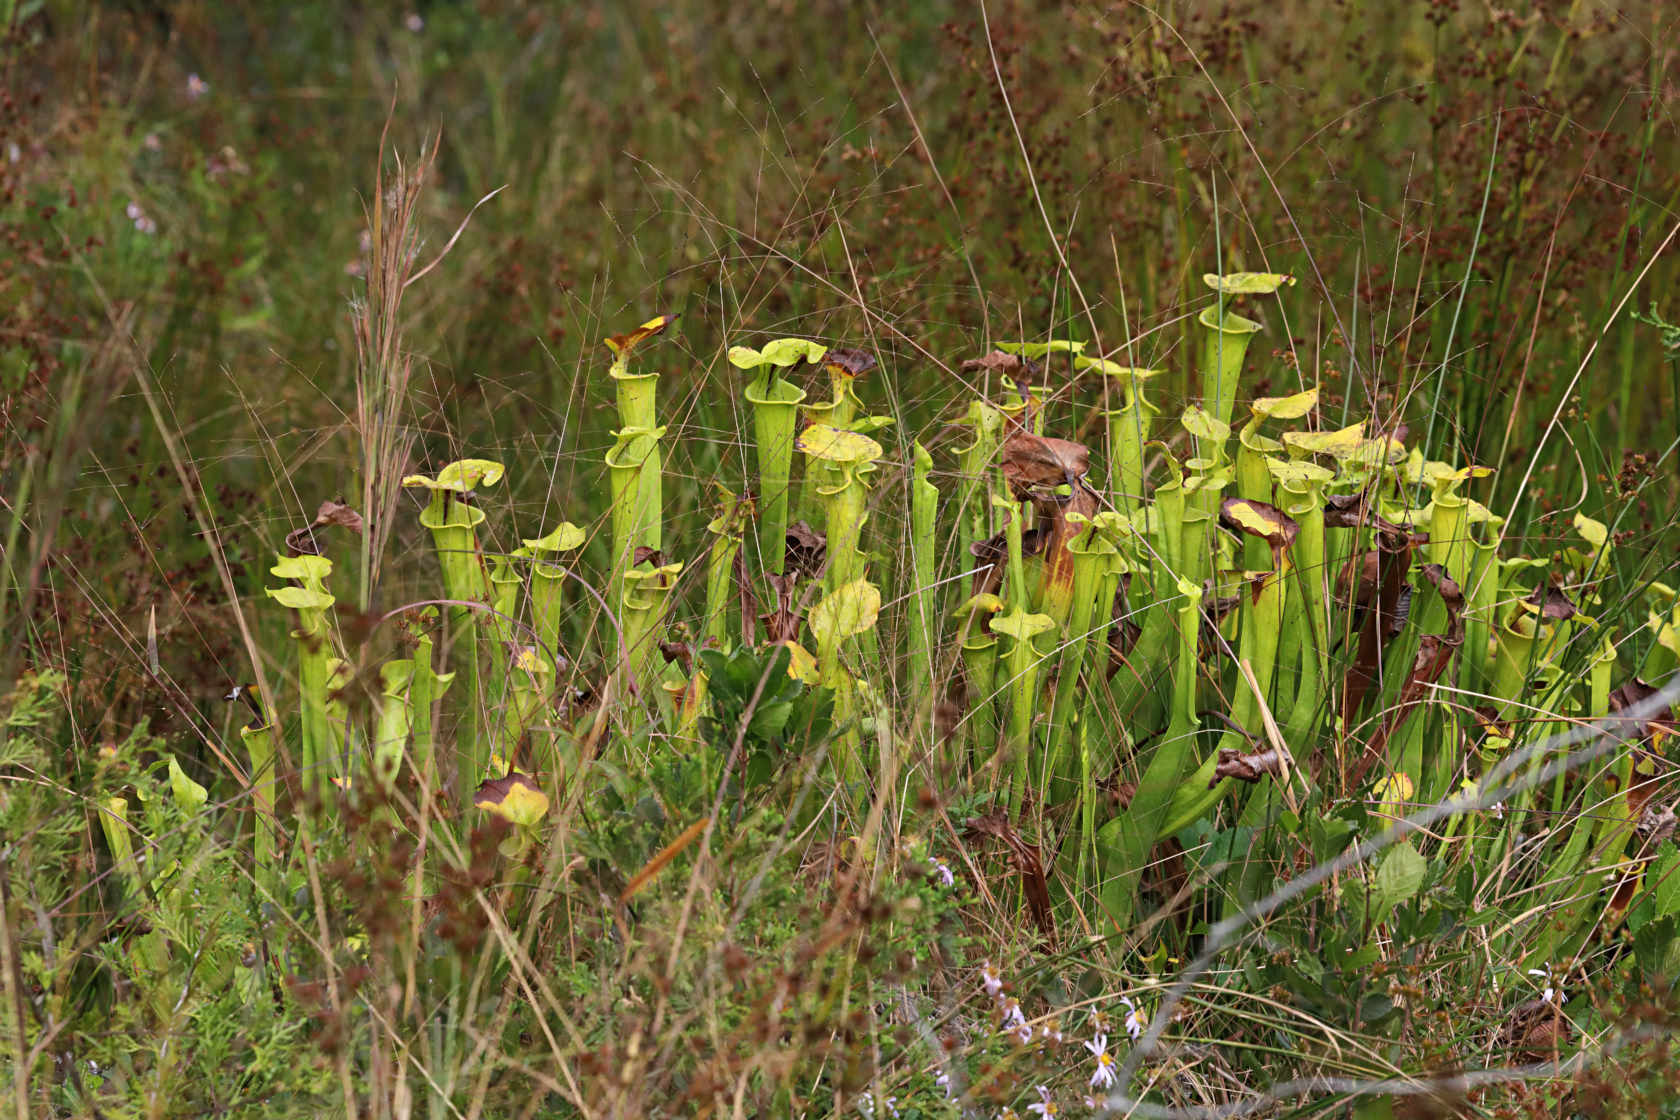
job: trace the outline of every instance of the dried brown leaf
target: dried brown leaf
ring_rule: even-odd
[[[341,527],[359,535],[364,531],[364,521],[361,515],[352,508],[341,497],[322,502],[315,518],[309,525],[298,528],[289,533],[285,539],[285,545],[291,555],[319,555],[321,551],[316,530],[332,526]]]
[[[1579,613],[1578,609],[1561,588],[1549,584],[1543,589],[1538,587],[1526,598],[1527,602],[1539,608],[1541,617],[1547,620],[1560,621],[1570,619]]]
[[[826,539],[824,535],[810,526],[807,522],[800,520],[790,524],[786,531],[786,565],[789,573],[805,578],[813,578],[820,573],[826,558]]]
[[[979,372],[993,373],[1016,382],[1030,382],[1037,379],[1042,370],[1039,364],[1029,358],[999,350],[993,350],[981,358],[965,360],[960,367],[964,373]]]
[[[1067,484],[1076,491],[1082,487],[1081,480],[1089,473],[1089,450],[1085,445],[1072,441],[1035,435],[1017,426],[1001,447],[1001,468],[1013,494],[1019,499],[1027,498],[1034,487],[1053,487]]]
[[[1256,784],[1264,774],[1282,778],[1289,762],[1285,753],[1276,748],[1258,752],[1244,752],[1226,748],[1219,751],[1214,774],[1209,783],[1210,789],[1224,779],[1233,779]]]
[[[854,378],[862,376],[875,368],[877,364],[875,357],[865,350],[852,348],[831,348],[824,355],[823,364],[832,372],[837,372],[842,376]]]

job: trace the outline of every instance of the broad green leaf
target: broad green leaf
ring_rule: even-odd
[[[1271,294],[1283,286],[1296,284],[1295,278],[1287,274],[1243,272],[1221,276],[1217,274],[1203,274],[1203,281],[1210,289],[1228,294]]]
[[[839,641],[865,632],[875,626],[882,600],[879,590],[865,578],[859,578],[837,588],[826,596],[810,613],[809,625],[819,645],[826,648]]]
[[[1457,467],[1450,463],[1438,461],[1427,461],[1412,477],[1437,489],[1454,486],[1474,478],[1487,477],[1493,473],[1492,468],[1473,465]]]
[[[1410,840],[1403,840],[1383,855],[1377,867],[1373,889],[1376,899],[1384,913],[1416,895],[1422,887],[1427,873],[1427,860],[1412,845]]]
[[[1311,412],[1318,402],[1319,390],[1316,386],[1307,390],[1285,397],[1258,398],[1251,402],[1251,409],[1256,416],[1274,419],[1292,420],[1302,417]]]
[[[1285,486],[1293,484],[1326,484],[1334,480],[1335,472],[1308,461],[1269,458],[1266,460],[1268,469],[1276,481]]]
[[[1577,532],[1595,551],[1603,549],[1608,539],[1607,525],[1578,512],[1573,519],[1574,528]]]
[[[1198,405],[1192,404],[1184,409],[1181,420],[1182,426],[1193,436],[1199,439],[1222,443],[1229,438],[1231,429],[1229,425]]]
[[[499,482],[505,473],[505,468],[501,463],[482,459],[464,459],[448,464],[440,470],[435,479],[422,475],[411,475],[403,478],[402,485],[406,487],[423,487],[428,489],[463,493],[475,490],[482,486],[492,486]]]
[[[1680,851],[1671,850],[1667,855],[1653,863],[1646,873],[1646,882],[1651,888],[1657,918],[1680,913]]]
[[[1349,462],[1373,468],[1392,466],[1405,460],[1409,453],[1401,441],[1391,436],[1379,436],[1362,441],[1347,458]]]
[[[1282,437],[1286,447],[1300,454],[1326,454],[1338,459],[1345,459],[1353,455],[1365,441],[1363,420],[1349,427],[1332,431],[1306,432],[1287,432]]]
[[[726,355],[729,362],[737,368],[745,370],[754,370],[767,363],[761,351],[745,346],[737,345],[729,348]]]
[[[784,643],[790,655],[787,670],[788,677],[811,685],[820,684],[820,676],[815,657],[797,642],[789,641]]]
[[[877,442],[867,436],[827,425],[815,424],[806,428],[796,439],[796,447],[814,458],[830,462],[845,463],[877,460],[884,454],[883,450]]]
[[[1040,342],[1026,342],[1022,341],[1000,342],[996,344],[997,349],[1031,359],[1039,359],[1052,352],[1068,352],[1079,355],[1087,344],[1083,341],[1060,339],[1052,339]]]
[[[1125,378],[1135,381],[1145,381],[1162,374],[1162,370],[1157,369],[1122,365],[1108,359],[1080,354],[1074,358],[1075,368],[1096,371],[1106,376]]]
[[[1029,641],[1038,635],[1055,629],[1056,623],[1049,615],[1025,612],[1017,610],[991,619],[990,627],[993,632],[1009,636],[1019,641]]]
[[[270,573],[278,578],[295,580],[308,584],[322,584],[331,574],[334,565],[329,558],[317,555],[299,555],[301,556],[278,557]]]
[[[297,610],[323,610],[334,605],[336,599],[332,594],[318,589],[290,586],[266,589],[268,595],[285,607]]]
[[[569,522],[562,522],[558,527],[545,536],[533,539],[522,539],[523,545],[535,551],[548,552],[567,552],[578,548],[585,542],[585,534],[583,530]]]
[[[179,806],[189,812],[195,812],[206,803],[208,795],[206,788],[192,779],[183,771],[175,757],[171,756],[168,763],[168,771],[172,795]]]
[[[761,355],[761,363],[784,367],[789,367],[803,362],[820,363],[829,350],[826,345],[802,338],[780,338],[772,341],[765,346]]]

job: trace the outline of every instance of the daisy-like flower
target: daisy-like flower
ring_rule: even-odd
[[[195,101],[207,94],[210,89],[210,85],[195,73],[188,74],[186,89],[189,99]]]
[[[1012,1108],[1005,1106],[997,1116],[996,1120],[1019,1120],[1019,1116]]]
[[[1018,1000],[1013,997],[1007,997],[999,1000],[999,1009],[1002,1013],[1004,1030],[1027,1025],[1025,1017]]]
[[[1047,1120],[1060,1115],[1060,1109],[1045,1086],[1035,1086],[1036,1090],[1039,1094],[1041,1099],[1038,1103],[1030,1104],[1028,1110]]]
[[[936,856],[930,855],[926,858],[932,869],[931,873],[943,887],[952,887],[954,883],[954,876],[945,859]]]
[[[947,1071],[941,1070],[935,1079],[935,1084],[947,1100],[954,1100],[956,1095],[951,1084],[951,1078]]]
[[[987,960],[981,967],[983,987],[989,996],[996,998],[1002,994],[1003,982],[1001,976]]]
[[[1560,983],[1554,979],[1552,968],[1549,963],[1543,968],[1527,970],[1527,974],[1540,980],[1543,984],[1542,1001],[1548,1003],[1556,1003],[1561,1006],[1564,1001]]]
[[[1095,1063],[1095,1068],[1089,1080],[1090,1087],[1099,1090],[1106,1089],[1114,1084],[1116,1077],[1114,1070],[1115,1061],[1113,1055],[1107,1051],[1107,1036],[1099,1034],[1095,1039],[1085,1044],[1085,1048],[1092,1053]]]
[[[1064,1038],[1057,1019],[1051,1018],[1041,1025],[1039,1035],[1041,1041],[1061,1043]]]
[[[1094,1035],[1105,1035],[1111,1032],[1111,1023],[1109,1017],[1102,1011],[1094,1009],[1090,1012],[1089,1024]]]
[[[1033,1038],[1033,1031],[1030,1024],[1023,1022],[1013,1028],[1014,1037],[1022,1045],[1027,1045],[1031,1043]]]
[[[1127,997],[1122,996],[1120,1002],[1129,1008],[1124,1020],[1124,1027],[1130,1039],[1135,1042],[1142,1036],[1144,1020],[1132,1000]]]

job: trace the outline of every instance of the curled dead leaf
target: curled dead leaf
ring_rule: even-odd
[[[1041,371],[1041,366],[1030,358],[1000,350],[994,350],[980,358],[962,361],[961,370],[966,373],[979,372],[993,373],[1018,383],[1029,383],[1037,379]]]
[[[1548,584],[1544,588],[1538,587],[1524,600],[1538,608],[1542,618],[1552,621],[1563,621],[1574,617],[1580,612],[1576,606],[1562,589],[1553,584]]]
[[[1213,777],[1208,782],[1210,789],[1224,779],[1233,779],[1257,784],[1263,775],[1278,777],[1284,776],[1290,761],[1286,753],[1277,748],[1256,752],[1245,752],[1227,748],[1219,750]]]
[[[789,574],[813,579],[821,570],[826,559],[826,539],[824,535],[810,526],[806,521],[798,520],[789,525],[785,533],[786,551],[786,563]]]
[[[1089,471],[1089,450],[1085,445],[1072,441],[1035,435],[1026,429],[1017,427],[1004,442],[1001,451],[1000,466],[1013,494],[1020,499],[1027,498],[1032,488],[1068,485],[1077,489]]]
[[[308,525],[292,531],[284,541],[291,555],[320,555],[320,549],[314,530],[332,526],[343,528],[359,536],[364,530],[364,521],[361,515],[351,507],[341,497],[321,502],[315,519]]]
[[[875,357],[865,350],[853,348],[832,348],[827,350],[823,358],[823,364],[831,372],[843,377],[854,378],[862,376],[875,368],[877,364]]]

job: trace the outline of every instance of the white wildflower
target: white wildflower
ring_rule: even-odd
[[[1035,1087],[1041,1098],[1039,1102],[1028,1106],[1029,1111],[1035,1113],[1046,1120],[1060,1115],[1060,1109],[1054,1101],[1048,1089],[1044,1085]]]
[[[1001,976],[992,966],[988,960],[981,967],[983,986],[989,996],[996,998],[1001,995],[1003,988],[1003,982]]]
[[[197,100],[209,92],[211,86],[196,73],[188,74],[186,90],[190,100]]]
[[[946,861],[940,857],[929,855],[927,859],[932,868],[932,875],[939,881],[942,886],[949,887],[954,886],[954,876]]]
[[[1527,974],[1540,980],[1543,986],[1542,1001],[1546,1003],[1555,1003],[1561,1006],[1564,1001],[1560,982],[1555,979],[1551,965],[1547,964],[1544,968],[1532,969],[1527,970]]]
[[[1003,1017],[1003,1027],[1007,1029],[1026,1025],[1025,1017],[1018,1000],[1013,997],[1007,997],[999,1000],[999,1009]]]
[[[1142,1036],[1144,1020],[1132,1000],[1127,997],[1122,996],[1120,1002],[1127,1007],[1128,1011],[1124,1019],[1124,1027],[1130,1039],[1135,1042]]]
[[[1107,1051],[1107,1036],[1099,1034],[1095,1039],[1085,1044],[1085,1048],[1091,1052],[1095,1061],[1095,1068],[1089,1080],[1090,1087],[1096,1089],[1106,1089],[1114,1083],[1116,1076],[1113,1068],[1115,1063],[1113,1055]]]

